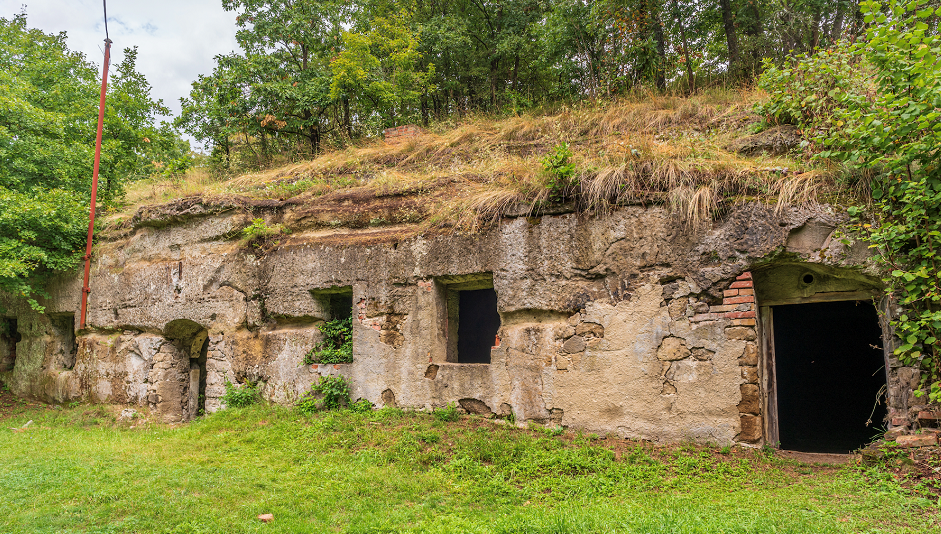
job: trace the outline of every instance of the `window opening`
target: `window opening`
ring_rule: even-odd
[[[456,276],[439,279],[443,286],[447,312],[447,322],[445,330],[447,350],[446,361],[454,363],[491,363],[491,349],[498,344],[497,337],[501,323],[497,307],[497,296],[493,286],[493,279],[490,273],[485,274]]]
[[[883,425],[887,410],[883,392],[886,385],[881,331],[875,306],[865,301],[841,301],[805,304],[772,306],[778,430],[781,448],[807,452],[846,453],[868,444]]]
[[[0,372],[12,371],[15,366],[16,354],[16,345],[23,339],[18,330],[17,318],[0,318]]]

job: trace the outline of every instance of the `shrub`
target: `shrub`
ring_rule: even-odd
[[[571,160],[573,154],[567,143],[561,143],[553,148],[542,160],[542,166],[547,175],[546,187],[549,191],[549,198],[554,202],[559,202],[565,199],[569,191],[577,185],[579,181],[575,178],[576,170],[575,164]]]
[[[350,404],[350,409],[355,412],[360,413],[365,413],[371,411],[374,407],[373,403],[366,399],[360,399]]]
[[[349,382],[343,376],[321,376],[318,382],[312,385],[310,391],[298,402],[297,407],[302,413],[310,414],[320,410],[334,410],[351,404]],[[362,399],[356,409],[359,410],[363,408]]]
[[[345,319],[338,319],[321,323],[318,327],[322,335],[323,339],[305,355],[304,364],[322,363],[324,364],[349,363],[353,362],[352,341],[352,317]]]
[[[248,381],[240,387],[226,380],[225,385],[225,392],[221,399],[227,408],[241,408],[249,406],[260,401],[260,397],[258,384]]]
[[[274,237],[283,234],[290,233],[289,230],[279,223],[269,227],[262,218],[255,218],[250,225],[244,228],[241,233],[245,244],[250,245],[256,248],[264,248],[267,243]],[[277,245],[278,241],[273,244]]]

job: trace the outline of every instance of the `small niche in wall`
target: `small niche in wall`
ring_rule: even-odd
[[[499,344],[497,337],[501,322],[497,307],[497,295],[493,286],[492,273],[466,276],[450,280],[446,278],[439,281],[444,285],[447,308],[447,361],[455,363],[491,363],[491,349]]]
[[[49,316],[54,338],[54,363],[58,369],[70,370],[74,368],[76,357],[77,347],[74,324],[74,314],[54,314]]]
[[[22,338],[18,331],[17,318],[0,318],[0,372],[12,371],[15,365],[16,357],[16,345]]]
[[[340,319],[348,319],[352,317],[353,303],[353,294],[351,285],[321,289],[314,289],[310,291],[311,295],[319,304],[322,314],[322,320],[329,321]]]

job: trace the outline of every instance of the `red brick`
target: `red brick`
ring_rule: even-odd
[[[738,297],[733,297],[727,298],[723,300],[723,304],[741,304],[752,303],[755,301],[754,296],[740,296]]]
[[[918,413],[917,419],[922,420],[933,421],[938,419],[938,415],[932,412],[926,411],[922,411]]]
[[[722,313],[731,312],[736,310],[737,305],[732,304],[724,305],[718,306],[711,306],[709,309],[710,313]]]
[[[749,280],[747,281],[737,281],[732,283],[729,287],[730,289],[753,288],[753,282]]]
[[[752,276],[750,272],[744,272],[735,279],[740,280],[751,280]]]
[[[334,364],[333,368],[337,370],[340,369],[340,364]]]
[[[930,446],[936,445],[938,441],[936,436],[929,434],[915,434],[917,435],[899,436],[896,440],[900,448],[906,448]]]
[[[754,289],[738,289],[739,295],[743,296],[754,295]]]
[[[729,312],[724,315],[730,319],[739,319],[756,318],[756,311],[746,311],[744,312]]]
[[[730,297],[739,295],[740,290],[736,289],[727,289],[729,290],[724,290],[723,295],[725,297]]]
[[[717,320],[720,316],[716,314],[708,313],[701,314],[697,314],[690,318],[690,322],[700,322],[704,321]]]
[[[756,319],[734,319],[730,322],[732,326],[756,326]]]
[[[909,421],[908,418],[902,417],[893,417],[891,420],[891,425],[894,426],[904,426],[908,425]]]

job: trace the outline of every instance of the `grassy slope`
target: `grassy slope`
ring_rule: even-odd
[[[131,185],[125,209],[109,218],[111,222],[127,218],[141,205],[165,202],[188,195],[240,195],[252,198],[297,199],[303,202],[330,203],[333,196],[349,192],[358,196],[422,196],[421,210],[406,220],[437,226],[477,227],[507,213],[533,207],[548,200],[547,176],[540,160],[561,142],[570,144],[580,183],[567,196],[584,210],[603,210],[613,204],[664,203],[694,219],[705,219],[728,202],[744,198],[798,205],[822,195],[829,201],[844,193],[853,194],[845,184],[834,183],[832,172],[809,165],[799,153],[786,157],[744,157],[726,150],[731,141],[751,133],[759,119],[751,111],[753,104],[763,96],[757,92],[716,91],[687,98],[649,96],[585,103],[534,114],[504,118],[467,117],[460,122],[436,124],[423,136],[396,145],[369,138],[342,149],[330,150],[315,159],[218,181],[199,169],[177,180],[153,179]]]
[[[261,407],[227,411],[178,427],[114,424],[109,408],[81,406],[59,411],[31,408],[9,416],[0,432],[0,532],[231,533],[263,532],[608,533],[735,533],[938,532],[939,505],[910,494],[880,472],[804,465],[772,458],[753,450],[722,451],[707,447],[656,448],[642,443],[568,433],[556,437],[545,431],[510,429],[476,417],[446,424],[429,415],[386,410],[363,414],[347,412],[324,413],[308,418],[281,407]],[[273,512],[275,521],[264,525],[255,516]],[[36,421],[24,432],[9,431],[29,419]]]

